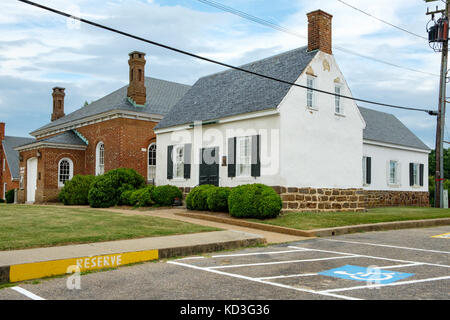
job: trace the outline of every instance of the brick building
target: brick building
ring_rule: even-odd
[[[19,188],[18,201],[27,203],[56,201],[59,193],[65,182],[77,174],[98,175],[112,169],[123,167],[132,168],[152,182],[155,176],[156,164],[156,138],[153,128],[168,111],[186,92],[190,87],[185,85],[144,76],[146,54],[136,51],[129,54],[129,84],[96,101],[65,116],[64,107],[65,88],[53,87],[53,110],[50,123],[30,133],[36,138],[14,146],[19,159],[16,165],[19,179],[23,180],[23,184],[12,186]]]
[[[29,138],[20,137],[12,136],[5,136],[5,129],[6,125],[2,122],[0,125],[0,199],[5,199],[6,192],[12,189],[18,189],[20,185],[19,163],[19,154],[14,148],[21,145],[32,142],[35,139]]]

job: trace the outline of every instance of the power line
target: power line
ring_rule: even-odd
[[[186,51],[179,49],[147,39],[122,31],[81,18],[56,9],[50,8],[34,2],[26,0],[17,0],[19,1],[69,18],[74,19],[87,24],[106,30],[131,38],[173,51],[182,54],[225,67],[247,73],[256,76],[293,86],[325,94],[356,101],[376,105],[400,109],[425,112],[431,115],[436,115],[436,111],[434,110],[416,108],[401,106],[366,100],[338,94],[315,88],[311,88],[306,86],[287,81],[270,76],[258,73],[208,58]]]
[[[428,38],[425,37],[410,31],[401,27],[395,25],[389,22],[379,18],[371,14],[345,2],[341,0],[336,0],[339,2],[351,8],[364,14],[377,20],[390,26],[405,32],[416,37],[423,39],[427,41],[428,41]]]
[[[252,15],[247,13],[225,5],[209,0],[196,0],[205,4],[238,16],[251,21],[289,34],[303,39],[307,39],[307,37],[303,35],[269,21]],[[440,75],[424,71],[402,66],[397,64],[380,59],[358,53],[354,51],[337,45],[333,45],[333,48],[343,52],[377,62],[381,63],[401,69],[433,76],[438,76]]]

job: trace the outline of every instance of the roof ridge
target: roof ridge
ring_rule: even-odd
[[[307,48],[307,46],[304,46],[292,49],[291,49],[287,51],[281,52],[277,54],[247,63],[242,65],[239,65],[238,68],[242,68],[242,69],[247,66],[267,60],[275,58],[279,56],[282,56],[292,52],[295,51]],[[198,80],[209,77],[217,75],[228,72],[233,70],[235,69],[228,68],[228,69],[200,77]],[[312,52],[319,51],[317,50],[313,50]]]

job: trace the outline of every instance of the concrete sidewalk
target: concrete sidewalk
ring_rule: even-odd
[[[267,243],[263,236],[237,231],[216,231],[181,235],[113,241],[30,249],[5,251],[0,251],[0,283],[21,281],[63,274],[67,272],[68,268],[73,267],[71,272],[95,270],[106,268],[112,268],[128,264],[154,260],[162,258],[178,257],[250,246]],[[78,265],[78,269],[73,268]]]

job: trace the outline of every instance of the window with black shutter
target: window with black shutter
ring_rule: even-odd
[[[234,137],[228,139],[228,160],[227,158],[228,164],[228,177],[235,177],[236,175],[236,137]]]

